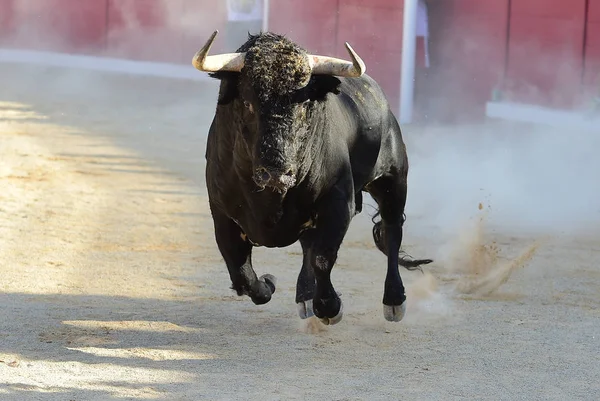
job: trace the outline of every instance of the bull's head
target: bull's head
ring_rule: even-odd
[[[360,77],[366,70],[365,64],[347,42],[346,48],[351,58],[351,62],[335,58],[308,54],[301,48],[283,36],[267,33],[253,36],[235,53],[207,55],[219,31],[215,31],[207,42],[195,55],[192,64],[200,71],[211,72],[213,76],[222,80],[220,104],[227,104],[233,112],[232,118],[240,119],[239,132],[251,153],[254,181],[261,188],[270,187],[283,193],[295,184],[299,161],[307,147],[307,136],[310,131],[311,118],[318,106],[319,100],[323,100],[328,92],[335,92],[340,82],[336,77]]]

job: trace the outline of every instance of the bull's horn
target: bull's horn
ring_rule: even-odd
[[[314,55],[309,55],[309,62],[311,65],[313,74],[332,75],[346,77],[360,77],[366,72],[366,66],[362,59],[357,55],[347,41],[345,45],[352,60],[352,62],[347,61],[331,57]]]
[[[197,52],[193,58],[192,63],[195,68],[201,71],[210,72],[227,71],[236,72],[240,72],[244,65],[245,53],[231,53],[208,56],[209,51],[219,31],[215,30],[204,46]]]

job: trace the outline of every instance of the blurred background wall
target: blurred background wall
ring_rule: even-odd
[[[424,47],[421,41],[418,47],[415,92],[415,121],[450,123],[485,119],[485,104],[495,95],[506,101],[525,103],[570,110],[588,107],[592,97],[600,93],[600,0],[426,0],[429,17],[429,69],[422,63]],[[214,29],[223,30],[228,22],[226,0],[0,0],[0,47],[95,55],[183,64],[189,64],[192,56]],[[312,52],[346,58],[344,42],[348,41],[366,62],[368,73],[380,82],[386,92],[394,110],[399,106],[403,10],[403,0],[270,0],[268,4],[268,29],[285,34]],[[232,51],[220,35],[213,52]]]

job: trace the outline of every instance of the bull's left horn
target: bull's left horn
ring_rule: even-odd
[[[195,68],[201,71],[210,72],[227,71],[236,72],[240,72],[244,65],[245,53],[231,53],[208,56],[209,51],[218,34],[218,30],[215,30],[204,46],[197,52],[193,58],[192,63]]]
[[[331,75],[346,77],[360,77],[366,72],[366,66],[362,59],[357,55],[347,41],[345,45],[348,52],[353,62],[327,56],[309,55],[309,62],[312,68],[312,74]]]

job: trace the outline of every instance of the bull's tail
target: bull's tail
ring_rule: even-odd
[[[433,259],[416,259],[401,249],[399,253],[399,265],[410,271],[416,270],[423,271],[421,266],[432,263]],[[387,247],[383,238],[383,226],[381,220],[377,221],[376,220],[380,213],[378,209],[372,220],[374,224],[372,232],[374,241],[378,249],[387,256]],[[404,220],[407,218],[403,215]]]

